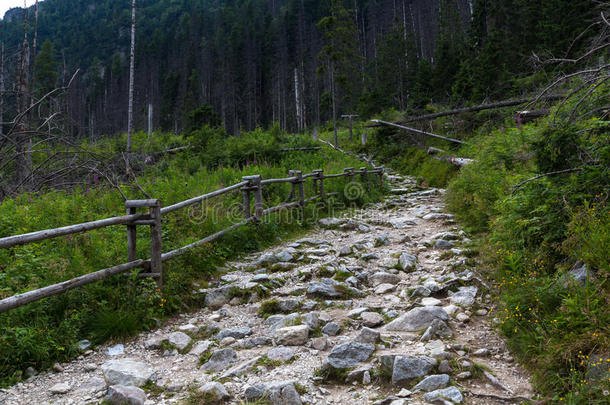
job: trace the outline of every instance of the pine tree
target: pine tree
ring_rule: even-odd
[[[40,51],[36,57],[34,65],[35,69],[34,87],[35,97],[39,98],[50,92],[56,87],[59,74],[58,71],[58,63],[56,60],[55,49],[53,43],[47,39],[42,45]]]
[[[349,110],[353,110],[357,104],[359,85],[358,75],[361,58],[358,47],[358,36],[355,24],[349,12],[343,6],[341,0],[332,0],[330,14],[319,21],[317,25],[324,38],[324,45],[319,54],[319,58],[322,64],[318,72],[327,72],[331,99],[335,146],[337,146],[337,127],[336,122],[338,111],[342,106]]]

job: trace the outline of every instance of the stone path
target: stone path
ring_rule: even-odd
[[[491,299],[461,247],[469,240],[443,209],[443,189],[418,190],[413,179],[388,174],[394,192],[385,201],[357,212],[359,218],[324,218],[307,238],[294,241],[233,263],[213,287],[193,293],[205,294],[206,307],[195,313],[182,315],[159,329],[119,346],[105,346],[86,351],[78,358],[0,392],[0,404],[96,404],[106,399],[109,403],[156,404],[184,403],[189,396],[195,404],[253,402],[279,404],[387,404],[396,405],[438,403],[493,404],[514,403],[533,394],[527,375],[506,350],[505,344],[491,328]]]

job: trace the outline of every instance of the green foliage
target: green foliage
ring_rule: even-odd
[[[53,43],[47,39],[42,45],[41,49],[36,58],[34,64],[35,73],[34,84],[36,91],[36,96],[39,98],[43,96],[55,88],[58,77],[56,56]]]
[[[266,318],[271,315],[281,313],[280,305],[278,300],[276,299],[271,299],[265,301],[261,303],[261,306],[258,312],[259,314],[265,318]]]
[[[595,118],[568,122],[578,97],[553,110],[550,117],[522,128],[504,129],[479,137],[469,150],[476,162],[463,168],[449,186],[447,199],[450,209],[472,230],[482,233],[483,249],[481,254],[498,289],[500,303],[496,316],[500,321],[499,328],[507,336],[509,346],[524,363],[530,366],[538,389],[555,400],[575,404],[604,403],[603,391],[610,387],[607,376],[600,379],[591,370],[596,367],[603,370],[610,357],[610,306],[609,275],[610,215],[606,204],[610,187],[608,148],[610,141],[608,123]],[[585,287],[570,279],[565,273],[577,259],[587,264],[592,279]],[[595,96],[584,102],[586,110],[594,110],[599,99]],[[569,172],[552,174],[565,169],[579,169]],[[522,181],[520,188],[512,187]],[[599,89],[600,95],[608,89]],[[547,174],[539,178],[535,174]]]

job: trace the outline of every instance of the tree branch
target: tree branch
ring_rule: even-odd
[[[582,167],[578,167],[580,168],[574,168],[556,171],[546,173],[532,177],[522,182],[512,186],[513,188],[512,195],[519,188],[529,182],[534,181],[541,178],[549,176],[561,174],[581,171],[585,169]]]

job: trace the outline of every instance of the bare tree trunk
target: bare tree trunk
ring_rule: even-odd
[[[27,10],[24,14],[24,39],[22,45],[19,68],[19,73],[18,90],[16,94],[18,121],[16,127],[17,131],[16,150],[17,155],[15,173],[15,181],[17,185],[22,185],[29,175],[31,166],[29,166],[28,149],[28,135],[26,129],[26,120],[25,113],[28,107],[28,85],[29,79],[28,75],[29,69],[29,54],[30,56],[28,37],[28,27]]]
[[[148,140],[150,140],[152,134],[153,120],[153,104],[151,103],[149,103],[148,108]]]
[[[35,5],[35,16],[34,25],[33,40],[30,59],[35,61],[37,49],[37,37],[38,15],[38,0],[36,0]],[[33,97],[34,82],[36,75],[35,67],[35,63],[32,63],[31,76],[30,74],[31,80],[31,84],[29,90],[29,101],[28,105],[32,106],[34,102]]]
[[[303,128],[302,104],[300,93],[300,89],[299,76],[298,68],[294,67],[294,76],[295,98],[296,116],[297,128],[298,132],[301,132]]]
[[[4,94],[5,90],[4,75],[4,42],[2,42],[0,50],[0,138],[4,134],[3,129],[3,124],[4,120],[3,116],[4,110]]]
[[[129,84],[128,107],[128,128],[126,152],[126,167],[129,168],[130,164],[130,156],[132,148],[133,122],[133,104],[134,82],[135,53],[135,30],[136,14],[135,16],[136,8],[136,0],[132,0],[132,15],[131,36],[130,59],[130,75]]]
[[[335,147],[338,147],[338,139],[337,126],[336,103],[335,91],[334,74],[334,62],[331,66],[331,76],[330,74],[331,88],[332,107],[333,113],[333,121],[334,139],[334,143]]]

